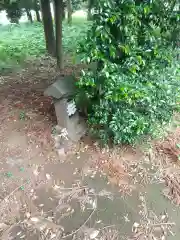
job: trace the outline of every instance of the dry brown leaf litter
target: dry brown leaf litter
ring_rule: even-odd
[[[0,124],[3,124],[3,129],[8,128],[7,121],[15,123],[19,122],[19,111],[25,111],[25,130],[30,140],[30,144],[35,145],[39,149],[36,154],[46,154],[44,147],[51,144],[51,133],[52,121],[55,122],[54,115],[54,110],[52,104],[52,99],[43,96],[42,92],[51,82],[53,78],[57,76],[58,73],[54,69],[54,65],[47,62],[47,66],[39,64],[36,65],[36,69],[27,69],[17,74],[14,79],[14,74],[11,76],[4,76],[3,78],[6,83],[0,90],[0,100],[1,102],[0,109],[3,114],[1,115]],[[94,176],[99,169],[107,174],[109,181],[119,186],[120,190],[126,192],[131,192],[137,179],[136,176],[140,177],[144,182],[148,182],[148,174],[139,163],[141,156],[131,151],[127,151],[124,156],[120,156],[120,153],[116,151],[112,153],[109,149],[103,150],[98,148],[94,143],[93,148],[85,146],[83,151],[89,151],[90,155],[94,155],[92,160],[94,168],[92,176]],[[179,150],[176,146],[180,139],[179,134],[178,137],[171,136],[156,148],[162,153],[169,156],[170,159],[177,163],[178,163]],[[172,173],[166,172],[165,179],[170,190],[167,195],[172,199],[178,199],[179,196],[179,177],[178,172],[172,179]],[[33,207],[29,208],[29,203],[21,205],[21,212],[24,212],[25,216],[28,220],[25,224],[31,228],[29,221],[31,214],[31,208],[36,209]],[[18,202],[19,189],[22,185],[16,187],[13,183],[12,192],[17,189],[12,196],[12,201]],[[59,233],[52,231],[48,232],[46,231],[41,233],[42,239],[47,237],[49,238]],[[34,188],[29,189],[32,199],[36,197]],[[20,156],[21,152],[16,148],[12,155]],[[15,212],[10,211],[10,214],[17,215],[16,208],[14,208]],[[37,168],[33,174],[39,176],[38,170]],[[168,226],[171,224],[163,222],[163,226]],[[46,118],[46,121],[42,125],[42,118]],[[47,181],[41,179],[39,183],[44,183]],[[19,233],[22,238],[25,238],[24,234]],[[66,69],[71,74],[73,70]],[[117,234],[110,235],[112,239]],[[43,115],[39,120],[39,113]],[[77,159],[81,154],[77,152]],[[2,225],[5,229],[8,225],[4,223],[6,225]],[[9,150],[4,152],[9,155]],[[135,239],[140,239],[141,235]],[[12,223],[16,224],[14,219]],[[17,111],[13,111],[15,107]],[[45,178],[49,178],[48,174]],[[11,229],[11,225],[7,227]],[[98,233],[94,232],[94,236]],[[109,238],[101,238],[105,240]],[[71,151],[74,151],[73,146]],[[9,189],[10,194],[11,196],[11,190]],[[141,226],[143,230],[145,228]],[[163,173],[165,172],[163,168]],[[9,232],[5,230],[6,233]]]

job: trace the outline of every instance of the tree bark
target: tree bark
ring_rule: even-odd
[[[38,10],[35,10],[36,14],[36,18],[38,22],[41,22],[40,14]]]
[[[65,2],[62,1],[62,20],[64,20],[66,16],[65,11],[66,6]]]
[[[92,20],[92,10],[93,4],[93,0],[88,0],[88,8],[87,19],[88,21]]]
[[[71,0],[67,0],[67,5],[68,19],[67,20],[68,24],[72,24],[72,5]]]
[[[41,21],[39,10],[39,7],[37,1],[38,0],[34,0],[34,9],[36,13],[36,18],[38,22],[42,22]]]
[[[43,20],[44,30],[46,45],[47,52],[51,55],[54,56],[56,55],[55,44],[55,39],[53,25],[52,17],[50,7],[50,1],[48,0],[41,0],[41,4],[42,16]]]
[[[32,23],[33,23],[33,18],[32,17],[31,10],[30,9],[26,9],[26,13],[29,21]]]
[[[53,5],[54,17],[53,15],[54,19],[54,23],[55,21],[55,17],[56,19],[55,12],[55,4],[54,0],[52,1]]]
[[[62,8],[62,18],[64,21],[65,17],[65,4],[63,1]],[[53,4],[54,16],[54,23],[55,21],[56,16],[55,11],[55,0],[52,0]]]
[[[57,67],[61,70],[63,67],[63,56],[62,39],[62,29],[63,13],[63,0],[54,0],[55,6],[55,15],[56,31],[56,51],[57,63]]]

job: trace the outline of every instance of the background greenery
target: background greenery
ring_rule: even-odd
[[[82,71],[82,76],[77,83],[78,87],[76,99],[79,106],[86,115],[89,123],[90,131],[104,143],[110,142],[115,144],[124,143],[132,144],[145,135],[151,135],[156,127],[168,123],[179,106],[180,87],[179,64],[178,60],[180,24],[179,6],[177,0],[160,0],[150,1],[130,0],[126,1],[120,0],[100,0],[98,1],[88,1],[88,19],[93,20],[88,22],[81,19],[77,21],[73,19],[73,25],[70,20],[68,25],[63,22],[63,34],[60,30],[61,23],[63,16],[56,15],[56,46],[55,42],[52,19],[50,11],[45,11],[44,16],[50,15],[46,20],[44,17],[44,29],[46,33],[46,39],[47,51],[52,57],[56,56],[59,69],[63,69],[62,58],[63,54],[70,56],[74,64],[78,56],[83,58],[82,61],[89,65],[89,69]],[[0,48],[0,67],[2,71],[13,66],[22,64],[28,57],[37,57],[46,54],[43,29],[41,22],[30,24],[10,25],[5,27],[1,27]],[[18,1],[15,1],[16,8],[11,4],[7,6],[6,12],[9,11],[11,22],[19,22],[18,8],[22,10],[18,4]],[[50,7],[48,1],[42,1],[43,6]],[[63,49],[55,47],[61,46],[61,39],[63,35]],[[78,55],[76,53],[78,47]]]
[[[45,43],[44,38],[44,33],[42,24],[37,22],[31,23],[24,23],[19,25],[11,24],[13,25],[0,26],[0,71],[6,70],[10,68],[14,68],[17,65],[22,64],[27,59],[33,57],[37,57],[41,56],[46,53]],[[81,42],[85,38],[87,30],[89,25],[85,19],[81,18],[74,18],[71,26],[65,23],[64,22],[63,29],[63,47],[66,54],[70,53],[73,58],[80,40]]]

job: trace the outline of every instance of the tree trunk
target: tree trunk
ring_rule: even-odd
[[[36,18],[38,22],[41,22],[40,14],[38,10],[35,10],[36,14]]]
[[[57,67],[60,69],[64,68],[63,67],[63,56],[62,39],[62,29],[63,13],[63,0],[54,0],[55,4],[55,15],[56,31],[56,51],[57,63]]]
[[[53,24],[51,12],[50,7],[50,1],[48,0],[41,0],[41,4],[42,16],[43,20],[44,30],[46,45],[47,52],[51,55],[54,56],[56,55],[55,46],[55,39],[54,35]]]
[[[32,15],[30,9],[26,9],[26,12],[28,20],[32,23],[33,23],[33,20]]]
[[[88,0],[88,8],[87,19],[88,21],[92,20],[92,10],[93,4],[93,0]]]
[[[67,20],[68,24],[72,24],[72,5],[71,0],[67,0],[67,7],[68,15],[68,19]]]
[[[62,20],[64,20],[66,15],[65,12],[65,6],[66,8],[65,3],[64,1],[62,4]]]
[[[38,22],[42,22],[41,21],[39,10],[40,9],[38,5],[37,0],[35,0],[34,3],[34,9],[36,13],[36,18]]]
[[[54,23],[55,21],[55,17],[56,19],[55,12],[55,4],[54,0],[52,1],[53,5],[54,17],[53,15],[54,19]]]
[[[65,17],[65,4],[63,1],[62,6],[62,18],[64,21]],[[54,23],[55,21],[56,16],[55,11],[55,0],[52,1],[53,3],[54,17]]]

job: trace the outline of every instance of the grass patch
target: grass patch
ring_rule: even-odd
[[[22,64],[27,59],[33,57],[38,57],[46,53],[44,36],[43,27],[41,23],[36,23],[31,24],[29,23],[25,23],[18,25],[13,25],[1,26],[0,29],[1,34],[0,37],[0,71],[10,69]],[[72,54],[74,57],[77,47],[78,43],[83,39],[87,31],[89,25],[86,20],[81,18],[81,21],[75,20],[71,26],[67,25],[67,23],[64,23],[63,28],[63,45],[65,54],[68,53]]]

